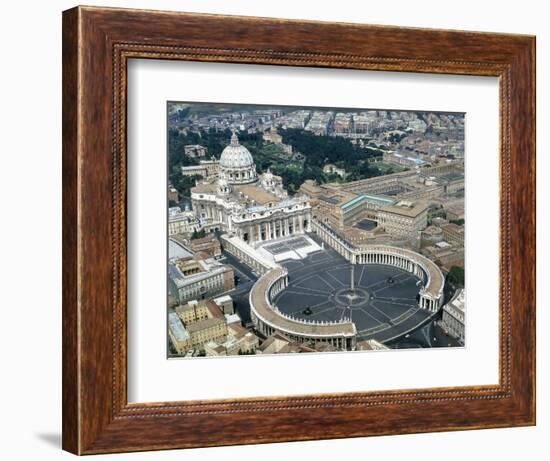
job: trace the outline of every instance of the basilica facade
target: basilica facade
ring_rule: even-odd
[[[198,183],[191,190],[192,209],[199,221],[201,228],[210,231],[217,230],[233,234],[250,244],[303,233],[311,230],[311,209],[308,199],[303,196],[289,197],[283,186],[281,177],[272,174],[269,169],[264,174],[258,175],[253,158],[248,149],[239,143],[237,135],[233,133],[230,143],[223,151],[219,161],[219,172],[217,178],[209,178]]]

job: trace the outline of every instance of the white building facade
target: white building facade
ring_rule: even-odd
[[[181,234],[182,235],[189,235],[200,229],[199,222],[193,212],[189,210],[182,211],[180,207],[170,207],[168,214],[168,232],[169,236]]]
[[[208,231],[216,230],[235,234],[244,241],[251,244],[307,232],[311,227],[311,208],[307,197],[289,197],[282,184],[282,179],[268,171],[261,175],[257,175],[255,163],[248,149],[240,144],[236,134],[233,134],[230,145],[225,148],[220,158],[218,178],[214,181],[203,181],[190,190],[193,210],[202,228]]]
[[[453,336],[463,344],[465,343],[465,293],[464,289],[459,289],[448,303],[444,305],[443,310],[442,319],[443,327]]]

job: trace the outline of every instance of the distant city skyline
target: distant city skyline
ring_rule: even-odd
[[[313,106],[289,105],[242,103],[231,103],[197,102],[190,101],[186,102],[178,101],[167,101],[168,112],[170,113],[181,108],[189,107],[196,111],[205,112],[210,111],[213,106],[216,111],[229,112],[233,112],[263,110],[282,110],[286,111],[299,110],[336,111],[352,112],[379,111],[399,113],[401,112],[416,113],[431,113],[436,114],[466,116],[466,112],[460,111],[451,111],[431,110],[427,109],[421,110],[405,109],[382,107],[357,107],[343,106],[339,107],[333,106]]]

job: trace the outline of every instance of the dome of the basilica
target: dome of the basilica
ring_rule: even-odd
[[[236,134],[233,133],[230,144],[224,149],[221,155],[219,164],[220,176],[226,180],[230,185],[248,184],[257,181],[257,175],[255,165],[251,154],[245,146],[240,145]]]
[[[246,146],[240,145],[236,134],[234,132],[231,138],[231,142],[223,151],[220,158],[220,167],[227,169],[241,169],[254,167],[254,162],[252,156]]]

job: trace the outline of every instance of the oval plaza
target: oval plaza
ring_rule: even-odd
[[[354,350],[357,340],[370,339],[386,342],[407,334],[431,318],[442,304],[444,279],[440,270],[433,262],[414,252],[395,247],[384,246],[346,247],[342,246],[340,255],[334,248],[310,255],[303,261],[289,261],[284,267],[278,266],[267,269],[252,288],[249,296],[251,315],[256,327],[263,335],[268,336],[277,331],[296,341],[305,342],[327,342],[337,349]]]

